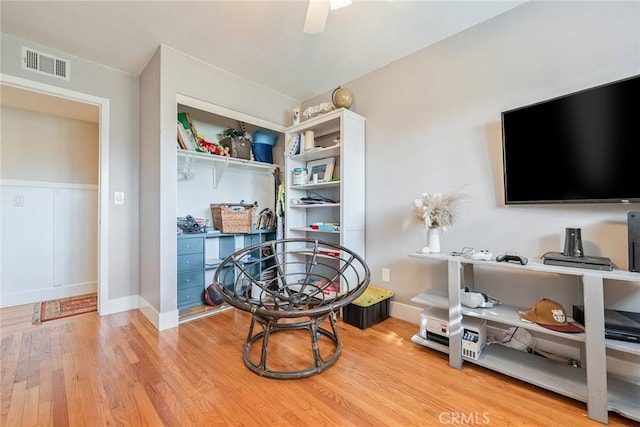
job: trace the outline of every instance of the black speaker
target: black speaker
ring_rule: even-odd
[[[636,272],[640,272],[640,211],[628,211],[628,240],[629,262],[629,271]]]
[[[563,255],[570,257],[576,257],[574,258],[584,257],[584,254],[580,228],[566,228],[565,233],[565,239]]]

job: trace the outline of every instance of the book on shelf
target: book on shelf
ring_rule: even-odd
[[[189,113],[185,112],[179,112],[178,115],[178,121],[182,126],[187,136],[186,140],[183,135],[183,140],[185,143],[186,149],[193,151],[200,151],[200,145],[198,141],[198,135],[197,130],[193,122],[190,117]],[[177,130],[180,131],[180,126]],[[189,143],[186,143],[188,139]]]
[[[301,141],[302,136],[299,134],[295,134],[297,135],[294,135],[289,139],[288,146],[285,153],[286,156],[289,157],[300,153]]]
[[[181,131],[183,128],[182,129],[182,124],[178,122],[177,127],[177,144],[178,148],[183,150],[187,150],[187,147],[185,142]]]
[[[180,121],[185,129],[190,129],[195,136],[197,137],[198,133],[196,128],[193,122],[190,117],[189,113],[185,112],[182,112],[178,113],[178,121]]]
[[[196,138],[189,128],[187,130],[179,120],[177,123],[178,141],[182,140],[186,150],[193,151],[199,151],[199,144]]]

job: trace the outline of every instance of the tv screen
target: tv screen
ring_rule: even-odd
[[[503,165],[506,204],[561,203],[593,203],[597,202],[624,203],[640,202],[640,76],[633,77],[502,113]]]

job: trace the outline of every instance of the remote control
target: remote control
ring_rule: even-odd
[[[528,259],[525,257],[520,255],[508,254],[504,254],[496,256],[496,262],[510,262],[508,261],[518,262],[522,265],[526,265],[528,263]]]

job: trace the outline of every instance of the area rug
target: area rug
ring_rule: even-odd
[[[35,304],[32,320],[32,324],[40,324],[47,321],[63,318],[80,314],[97,311],[97,293],[83,295],[46,301]]]

